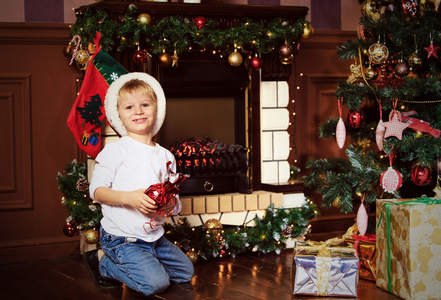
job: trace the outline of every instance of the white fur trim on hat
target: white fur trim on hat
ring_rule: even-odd
[[[118,95],[120,90],[124,84],[131,80],[136,79],[143,81],[149,85],[152,88],[156,95],[157,101],[157,112],[156,121],[153,128],[153,137],[157,134],[161,127],[165,119],[166,105],[166,100],[164,92],[159,82],[152,76],[146,73],[137,72],[133,72],[121,76],[109,86],[105,99],[105,108],[107,120],[115,131],[121,136],[127,136],[127,131],[119,116],[117,105],[118,101]]]

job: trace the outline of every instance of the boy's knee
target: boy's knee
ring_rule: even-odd
[[[168,279],[169,278],[155,278],[157,279],[153,281],[155,282],[149,282],[139,283],[138,290],[138,291],[146,296],[153,295],[164,292],[169,287],[170,283]]]

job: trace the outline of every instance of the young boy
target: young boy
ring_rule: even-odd
[[[158,210],[155,202],[144,193],[150,185],[164,182],[168,173],[167,162],[172,162],[171,168],[176,171],[176,163],[173,155],[166,149],[157,144],[153,140],[163,123],[165,115],[165,95],[159,83],[151,76],[145,73],[130,73],[122,76],[112,83],[107,92],[105,102],[106,115],[110,124],[121,137],[119,140],[106,145],[96,158],[96,164],[90,186],[90,197],[102,205],[103,218],[101,222],[100,237],[101,249],[84,253],[84,261],[95,283],[101,287],[112,287],[125,284],[132,289],[145,295],[152,295],[163,291],[169,286],[170,282],[179,283],[190,281],[193,275],[193,265],[186,255],[176,246],[165,238],[162,224],[164,220],[164,214],[156,214]],[[174,215],[181,211],[181,203],[178,196],[159,210],[169,214],[172,210]],[[154,217],[156,226],[145,225],[152,221]]]

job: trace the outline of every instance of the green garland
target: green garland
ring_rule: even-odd
[[[319,214],[316,205],[307,199],[302,207],[283,209],[275,209],[273,203],[266,209],[263,217],[256,216],[253,220],[255,226],[232,226],[216,228],[205,228],[205,226],[198,226],[192,227],[186,218],[182,218],[175,224],[164,223],[164,228],[166,232],[165,236],[179,247],[190,256],[188,252],[192,252],[197,256],[207,260],[214,257],[229,255],[234,256],[241,253],[252,252],[268,253],[274,251],[278,253],[286,247],[286,242],[290,237],[294,238],[305,235],[308,231],[308,222]]]
[[[164,223],[165,236],[177,245],[185,252],[193,251],[199,256],[207,260],[214,257],[225,255],[234,255],[251,251],[265,253],[273,251],[278,253],[285,248],[287,239],[302,236],[308,232],[308,224],[310,220],[318,215],[318,207],[307,198],[302,207],[283,209],[275,209],[273,203],[266,209],[263,217],[254,216],[254,226],[223,226],[217,221],[221,228],[206,228],[202,226],[191,226],[186,218],[180,218],[176,224]],[[59,185],[59,189],[64,195],[61,202],[66,208],[70,215],[65,221],[78,229],[85,231],[98,228],[102,217],[101,206],[89,197],[86,164],[74,160],[64,168],[64,175],[59,172],[57,178]]]
[[[101,206],[89,197],[89,184],[87,180],[87,171],[85,163],[75,161],[74,159],[71,163],[67,164],[64,170],[64,174],[58,173],[57,178],[59,186],[59,190],[65,195],[62,199],[61,204],[65,206],[70,215],[67,219],[66,222],[71,224],[80,230],[96,229],[97,228],[102,217]]]
[[[80,36],[82,45],[86,46],[92,42],[98,31],[102,36],[100,41],[103,51],[107,52],[112,50],[123,51],[127,49],[136,49],[139,45],[155,54],[167,51],[180,53],[195,50],[218,50],[228,54],[236,49],[253,52],[268,53],[280,45],[298,42],[303,34],[305,26],[309,26],[309,22],[304,18],[297,19],[292,23],[277,17],[266,26],[263,24],[254,22],[247,18],[243,19],[243,23],[238,26],[222,29],[217,28],[218,24],[210,19],[200,30],[192,20],[178,16],[167,17],[160,20],[155,26],[138,22],[136,13],[137,9],[136,5],[130,4],[126,13],[120,20],[111,20],[107,12],[102,10],[92,11],[89,7],[83,14],[77,15],[77,20],[71,27],[71,37]]]

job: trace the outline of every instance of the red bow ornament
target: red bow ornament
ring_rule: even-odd
[[[172,214],[174,209],[173,209],[168,213],[160,209],[168,203],[171,202],[173,207],[175,206],[175,198],[179,193],[180,191],[178,187],[183,181],[189,177],[189,175],[182,174],[173,172],[170,167],[172,161],[167,161],[167,167],[168,175],[166,179],[163,183],[154,184],[150,186],[146,189],[145,194],[155,201],[157,206],[157,211],[153,218],[149,221],[144,223],[143,228],[147,232],[145,226],[149,225],[151,229],[154,229],[157,224],[156,218],[158,214],[167,217]]]

